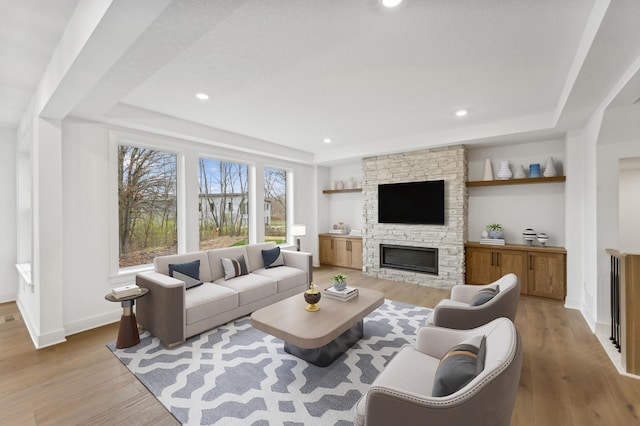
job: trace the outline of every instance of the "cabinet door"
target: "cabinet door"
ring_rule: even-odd
[[[351,267],[361,270],[363,265],[363,245],[361,239],[353,239],[348,241],[350,241],[351,263]]]
[[[335,260],[335,256],[334,241],[333,239],[328,237],[321,236],[319,237],[320,251],[319,255],[321,264],[334,264]]]
[[[527,294],[527,253],[522,251],[502,250],[497,250],[494,259],[498,267],[497,276],[494,277],[495,280],[509,273],[513,273],[519,278],[521,285],[520,294]]]
[[[477,284],[475,285],[487,284],[494,281],[495,269],[495,254],[492,249],[474,248],[466,248],[466,255],[465,259],[466,267],[466,275],[465,280],[466,284]]]
[[[334,238],[335,258],[335,265],[337,266],[350,267],[351,262],[351,258],[349,248],[349,240],[342,238]]]
[[[564,254],[528,252],[528,294],[538,296],[560,299],[564,299],[565,295],[566,260]]]

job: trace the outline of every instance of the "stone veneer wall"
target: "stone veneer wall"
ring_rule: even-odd
[[[463,145],[453,146],[365,158],[363,162],[363,273],[369,276],[436,287],[447,288],[464,283],[464,244],[467,239],[467,221],[468,199],[466,184],[467,178],[467,150]],[[378,224],[378,184],[432,180],[445,179],[445,225]],[[384,268],[380,267],[380,244],[389,244],[424,247],[434,247],[439,249],[439,271],[437,276],[415,272]]]

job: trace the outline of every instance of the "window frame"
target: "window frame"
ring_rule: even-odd
[[[158,139],[137,135],[133,136],[115,132],[110,132],[109,143],[109,211],[109,230],[110,252],[109,259],[112,281],[118,283],[123,282],[117,278],[144,271],[153,270],[153,263],[124,267],[120,267],[119,238],[119,210],[118,165],[118,149],[121,145],[170,153],[176,156],[176,230],[177,244],[176,253],[181,253],[181,248],[185,246],[186,232],[184,202],[184,151]]]
[[[197,179],[198,184],[195,190],[199,209],[200,205],[200,201],[199,197],[200,193],[199,186],[199,165],[200,159],[224,162],[230,162],[246,166],[247,170],[247,204],[248,204],[246,213],[248,216],[247,223],[248,229],[247,236],[248,244],[252,244],[252,230],[254,236],[255,234],[256,221],[253,213],[255,210],[252,199],[255,199],[255,180],[253,177],[255,174],[255,166],[252,162],[239,159],[232,156],[218,155],[200,152],[198,152],[196,156],[196,164],[198,164]],[[198,217],[196,225],[198,229],[198,236],[197,240],[198,250],[200,250],[200,238],[199,219]]]

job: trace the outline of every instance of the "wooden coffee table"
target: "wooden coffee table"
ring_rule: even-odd
[[[359,292],[358,296],[348,301],[341,301],[324,297],[319,301],[320,310],[315,312],[309,312],[305,309],[306,303],[302,293],[288,298],[258,310],[251,315],[252,326],[271,335],[281,339],[285,342],[284,347],[285,351],[318,366],[323,367],[329,365],[363,336],[363,318],[384,303],[384,294],[378,291],[364,288],[358,288]]]

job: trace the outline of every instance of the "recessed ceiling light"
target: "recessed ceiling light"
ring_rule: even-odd
[[[329,138],[325,138],[324,137],[323,142],[328,144],[332,142],[333,141]]]
[[[207,94],[203,93],[198,93],[194,96],[199,99],[201,100],[205,100],[209,99],[209,96]]]
[[[394,8],[398,6],[402,3],[403,0],[381,0],[382,5],[387,8]]]
[[[455,115],[459,117],[463,117],[467,115],[468,113],[468,111],[463,109],[459,110],[458,109],[455,113]]]

